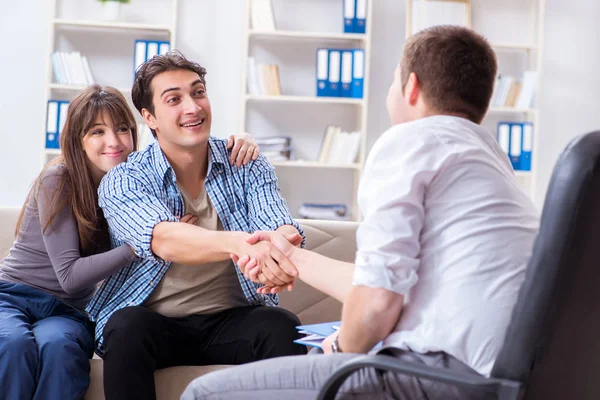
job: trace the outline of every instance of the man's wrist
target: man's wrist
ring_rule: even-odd
[[[244,256],[246,254],[243,254],[248,245],[246,241],[251,235],[245,232],[235,231],[229,231],[229,239],[226,244],[227,252],[232,253],[240,257]]]
[[[335,353],[342,353],[343,351],[339,343],[339,333],[334,339],[332,342],[332,352]]]

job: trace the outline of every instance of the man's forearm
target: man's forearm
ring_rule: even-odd
[[[354,265],[329,258],[311,251],[300,249],[296,249],[290,259],[292,263],[298,270],[300,279],[310,285],[343,303],[352,285],[352,280],[354,269]]]
[[[386,338],[392,331],[397,324],[401,314],[403,300],[403,296],[388,291],[384,289],[377,289],[364,286],[353,286],[349,292],[343,307],[341,327],[339,333],[338,343],[343,352],[360,353],[367,353],[380,341]]]
[[[152,237],[151,248],[154,254],[167,261],[185,264],[201,264],[229,259],[231,253],[238,253],[240,243],[244,243],[249,234],[245,232],[223,231],[212,231],[194,225],[175,222],[161,222],[154,227]]]

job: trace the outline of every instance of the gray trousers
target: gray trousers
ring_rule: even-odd
[[[329,355],[314,355],[283,357],[261,361],[225,369],[207,374],[192,381],[182,395],[181,400],[219,399],[239,399],[282,400],[315,399],[320,389],[333,372],[342,364],[361,355],[338,353]],[[341,388],[336,400],[409,399],[424,400],[480,399],[489,398],[485,394],[467,391],[442,383],[414,378],[410,376],[392,373],[382,373],[369,368],[355,373],[348,378]],[[422,354],[394,349],[393,356],[405,361],[419,363],[434,367],[476,374],[474,370],[443,352]]]

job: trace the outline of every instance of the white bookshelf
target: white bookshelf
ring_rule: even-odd
[[[306,40],[324,40],[347,41],[360,41],[364,42],[368,38],[366,34],[340,33],[305,32],[299,31],[284,31],[262,32],[249,29],[248,32],[248,36],[253,38],[270,39],[282,39],[287,40],[291,39]]]
[[[49,23],[50,27],[47,62],[46,99],[69,101],[85,88],[85,85],[70,85],[55,83],[51,56],[56,51],[79,51],[83,56],[93,52],[89,57],[90,65],[98,84],[113,86],[123,93],[126,98],[131,102],[131,86],[133,82],[134,39],[164,40],[170,42],[170,48],[175,50],[177,33],[177,20],[179,0],[132,0],[130,4],[122,4],[120,18],[115,21],[99,20],[101,4],[96,0],[50,0],[52,12]],[[61,153],[60,149],[46,149],[46,121],[45,119],[42,134],[42,166]],[[130,105],[134,115],[139,118],[137,111]]]
[[[522,75],[514,75],[520,79],[525,70],[537,70],[537,81],[535,96],[539,100],[541,91],[540,84],[542,57],[545,0],[526,0],[522,2],[513,2],[508,5],[501,0],[425,0],[428,1],[452,1],[465,4],[467,25],[487,37],[497,56],[499,67],[499,74],[505,73],[505,69],[510,70],[509,74],[516,74],[517,69]],[[527,108],[505,107],[491,106],[482,125],[489,129],[496,136],[497,123],[501,121],[528,122],[533,122],[533,143],[531,163],[531,171],[514,171],[521,186],[531,199],[535,199],[535,187],[539,150],[539,113],[537,107]],[[407,0],[406,25],[406,38],[410,35],[413,29],[412,12],[415,2],[424,0]]]
[[[306,96],[301,96],[283,95],[279,96],[257,95],[246,95],[246,101],[267,102],[294,103],[306,103],[329,104],[344,104],[364,106],[366,104],[364,99],[347,98],[337,97],[328,97]]]
[[[298,205],[304,202],[311,203],[326,203],[339,192],[347,193],[346,201],[332,201],[347,204],[351,220],[360,220],[360,213],[355,199],[366,156],[367,146],[367,124],[372,26],[372,0],[367,0],[366,33],[343,33],[343,25],[342,0],[334,2],[340,8],[328,16],[325,9],[318,11],[320,18],[326,17],[332,20],[331,25],[325,24],[325,28],[339,27],[339,31],[304,30],[290,24],[274,31],[259,31],[251,28],[250,0],[244,0],[245,24],[243,42],[242,93],[240,130],[249,132],[258,137],[261,137],[261,125],[249,126],[249,115],[258,108],[265,112],[276,112],[278,117],[289,115],[291,129],[308,121],[313,113],[320,112],[335,115],[344,112],[351,117],[347,118],[354,124],[351,130],[360,132],[360,148],[355,164],[326,164],[315,161],[327,125],[324,125],[315,132],[299,133],[289,132],[289,127],[282,123],[279,131],[280,135],[291,136],[294,141],[296,153],[300,142],[314,150],[304,159],[272,163],[276,169],[280,182],[287,183],[292,177],[299,182],[303,180],[307,190],[300,193],[290,193],[282,184],[282,193],[290,206],[292,214],[297,215]],[[365,52],[363,91],[363,99],[339,97],[316,97],[316,49],[320,47],[337,48],[362,48]],[[295,65],[289,66],[290,75],[280,74],[282,86],[282,96],[250,95],[248,91],[248,80],[246,60],[251,56],[256,56],[251,50],[255,45],[267,47],[273,45],[272,56],[278,65],[280,53],[290,48],[297,49],[303,59],[299,61],[300,56],[293,61],[303,62],[304,70],[299,71]],[[300,75],[306,76],[310,72],[313,79],[305,81],[315,89],[310,92],[298,93],[286,92],[285,80],[295,78]],[[322,183],[313,182],[311,177],[331,176]],[[300,111],[307,116],[307,120],[298,120],[294,115]],[[351,174],[351,178],[344,181],[338,179],[338,176]],[[279,0],[279,5],[290,6],[289,0]],[[331,6],[331,2],[315,3],[320,7]],[[275,16],[276,24],[279,28],[277,9],[275,6]],[[294,21],[302,21],[302,17],[298,16]],[[310,12],[316,12],[316,4]]]

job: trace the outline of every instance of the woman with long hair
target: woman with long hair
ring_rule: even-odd
[[[60,136],[62,155],[47,165],[36,179],[23,207],[16,228],[16,239],[8,255],[0,264],[0,385],[3,399],[83,399],[89,384],[89,361],[94,349],[93,327],[83,310],[97,287],[97,283],[129,264],[136,256],[128,245],[111,249],[106,221],[98,205],[97,190],[99,183],[108,170],[127,159],[138,143],[135,119],[123,95],[114,88],[95,85],[87,88],[71,102],[64,128]],[[228,140],[232,153],[231,161],[245,164],[258,155],[256,143],[249,135],[244,134]],[[194,224],[196,217],[186,214],[180,221]]]

